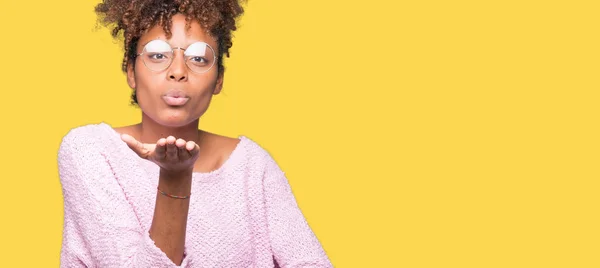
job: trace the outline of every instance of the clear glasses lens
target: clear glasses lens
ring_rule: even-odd
[[[172,62],[175,56],[171,47],[168,43],[162,40],[154,40],[148,43],[147,43],[141,55],[143,61],[147,68],[154,71],[161,71],[167,69]],[[186,64],[193,72],[200,73],[208,72],[215,63],[216,59],[214,50],[207,43],[201,42],[197,42],[192,44],[184,51],[184,55]]]
[[[207,72],[214,64],[216,58],[215,53],[211,47],[207,44],[203,42],[197,42],[192,44],[185,50],[184,54],[186,59],[186,63],[189,68],[193,71],[199,73]]]
[[[150,70],[157,71],[161,71],[168,68],[173,58],[173,51],[169,44],[164,41],[160,40],[154,40],[146,44],[143,51],[141,56],[144,63]]]

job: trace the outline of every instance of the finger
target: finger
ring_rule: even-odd
[[[181,139],[177,139],[175,144],[178,149],[178,156],[180,160],[188,160],[190,155],[187,153],[185,148],[186,144],[185,140]]]
[[[141,157],[145,158],[148,154],[148,150],[149,149],[145,148],[144,144],[137,140],[133,137],[127,134],[123,134],[122,133],[121,138],[128,146],[131,149],[137,154]]]
[[[191,156],[198,154],[200,147],[199,149],[199,145],[192,141],[190,141],[186,143],[186,149],[187,153]]]
[[[137,140],[131,136],[127,134],[122,134],[121,136],[121,140],[125,142],[132,150],[136,150],[137,148]]]
[[[178,159],[177,158],[177,150],[178,150],[175,144],[176,139],[172,136],[168,136],[166,140],[166,155],[167,159],[174,160]]]
[[[175,142],[176,146],[179,148],[185,147],[183,146],[186,144],[185,140],[181,139],[177,139]]]
[[[161,160],[165,159],[166,155],[166,139],[164,138],[162,138],[157,141],[155,151],[156,158]]]

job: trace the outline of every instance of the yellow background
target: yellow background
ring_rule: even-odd
[[[229,136],[248,135],[271,153],[287,174],[302,211],[336,267],[600,267],[599,164],[600,11],[598,1],[307,1],[250,0],[235,37],[222,94],[216,96],[200,127]],[[57,267],[62,233],[62,197],[55,158],[62,136],[73,127],[103,121],[116,126],[139,122],[139,109],[128,106],[130,91],[120,70],[121,44],[113,41],[106,29],[95,30],[94,0],[21,2],[4,0],[0,9],[1,45],[1,134],[0,240],[2,267]]]

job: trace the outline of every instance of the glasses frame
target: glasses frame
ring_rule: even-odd
[[[171,49],[171,51],[173,55],[173,57],[169,63],[164,69],[160,70],[154,70],[147,66],[146,62],[142,59],[142,61],[145,67],[154,72],[161,72],[168,69],[172,64],[175,58],[176,53],[175,52],[176,49],[182,50],[184,54],[183,54],[186,67],[191,71],[198,74],[202,74],[207,72],[211,70],[215,64],[217,60],[217,56],[215,51],[208,43],[201,41],[195,42],[191,44],[199,43],[203,43],[213,51],[213,62],[211,66],[205,71],[201,72],[194,71],[188,64],[188,60],[185,55],[185,50],[186,52],[187,48],[179,47],[173,47],[167,42],[161,39],[155,39],[145,43],[142,50],[143,52],[135,55],[135,59],[142,55],[146,53],[145,50],[147,44],[153,41],[158,40],[162,41],[168,44]]]

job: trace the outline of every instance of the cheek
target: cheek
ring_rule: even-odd
[[[200,78],[201,80],[202,86],[212,93],[212,92],[217,84],[218,78],[218,72],[215,70],[211,70],[210,72],[205,74]]]
[[[138,97],[151,95],[156,92],[160,87],[161,83],[160,83],[162,79],[160,79],[161,74],[150,73],[146,70],[136,70],[136,89]]]
[[[189,93],[200,96],[204,96],[211,95],[215,88],[217,80],[216,75],[212,73],[199,74],[201,75],[196,74],[192,74],[189,78],[187,87],[189,91]]]

